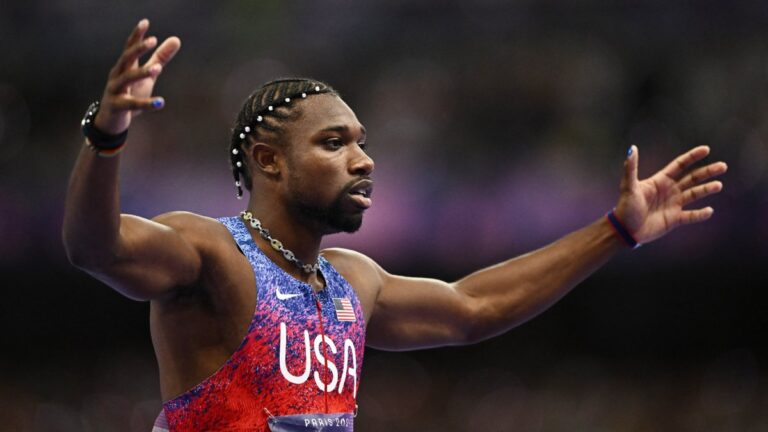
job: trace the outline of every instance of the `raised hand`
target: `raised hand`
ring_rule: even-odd
[[[664,168],[648,178],[639,181],[637,176],[639,156],[637,146],[632,146],[624,167],[624,175],[621,182],[621,193],[616,209],[616,215],[639,243],[647,243],[664,235],[680,225],[695,223],[709,219],[715,211],[710,207],[687,209],[683,208],[707,196],[720,192],[724,185],[719,181],[708,181],[714,177],[721,175],[727,171],[727,165],[721,161],[691,170],[693,165],[708,155],[711,149],[707,146],[696,147],[677,157]]]
[[[180,48],[182,42],[176,37],[169,37],[157,48],[146,63],[139,65],[139,58],[157,46],[157,38],[153,36],[145,38],[150,22],[146,19],[142,19],[133,30],[126,41],[122,54],[110,71],[107,84],[102,97],[100,109],[94,122],[95,126],[104,133],[113,134],[118,134],[127,129],[130,124],[132,117],[138,115],[145,110],[159,110],[165,105],[162,97],[152,97],[152,91],[158,77],[167,63],[173,58]]]

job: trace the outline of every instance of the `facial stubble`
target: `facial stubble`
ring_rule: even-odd
[[[349,193],[357,180],[353,180],[346,184],[336,196],[332,202],[326,205],[319,203],[316,196],[307,192],[303,187],[291,187],[292,195],[288,205],[308,223],[317,226],[324,231],[324,234],[331,234],[341,232],[354,233],[362,226],[363,212],[350,213],[344,210],[344,199],[348,199]],[[291,185],[297,185],[299,183],[296,178],[291,178]]]

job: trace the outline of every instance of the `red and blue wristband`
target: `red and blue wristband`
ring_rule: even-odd
[[[635,249],[641,246],[626,228],[622,222],[618,218],[615,214],[615,209],[613,209],[606,214],[606,218],[610,223],[616,233],[630,248]]]

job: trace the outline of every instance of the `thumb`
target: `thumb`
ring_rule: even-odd
[[[637,146],[631,145],[628,151],[624,164],[624,171],[620,186],[622,191],[629,190],[635,187],[635,186],[638,181],[638,170],[639,152]]]

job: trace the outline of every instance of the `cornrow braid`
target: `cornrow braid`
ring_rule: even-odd
[[[230,161],[237,191],[237,198],[242,199],[243,192],[242,185],[250,191],[252,187],[252,178],[244,157],[244,148],[250,136],[257,140],[272,140],[279,143],[282,139],[285,125],[300,115],[295,109],[297,101],[316,94],[329,94],[338,95],[337,91],[327,84],[321,81],[307,78],[286,78],[271,81],[263,85],[251,94],[245,101],[232,129],[231,138],[229,147]]]

